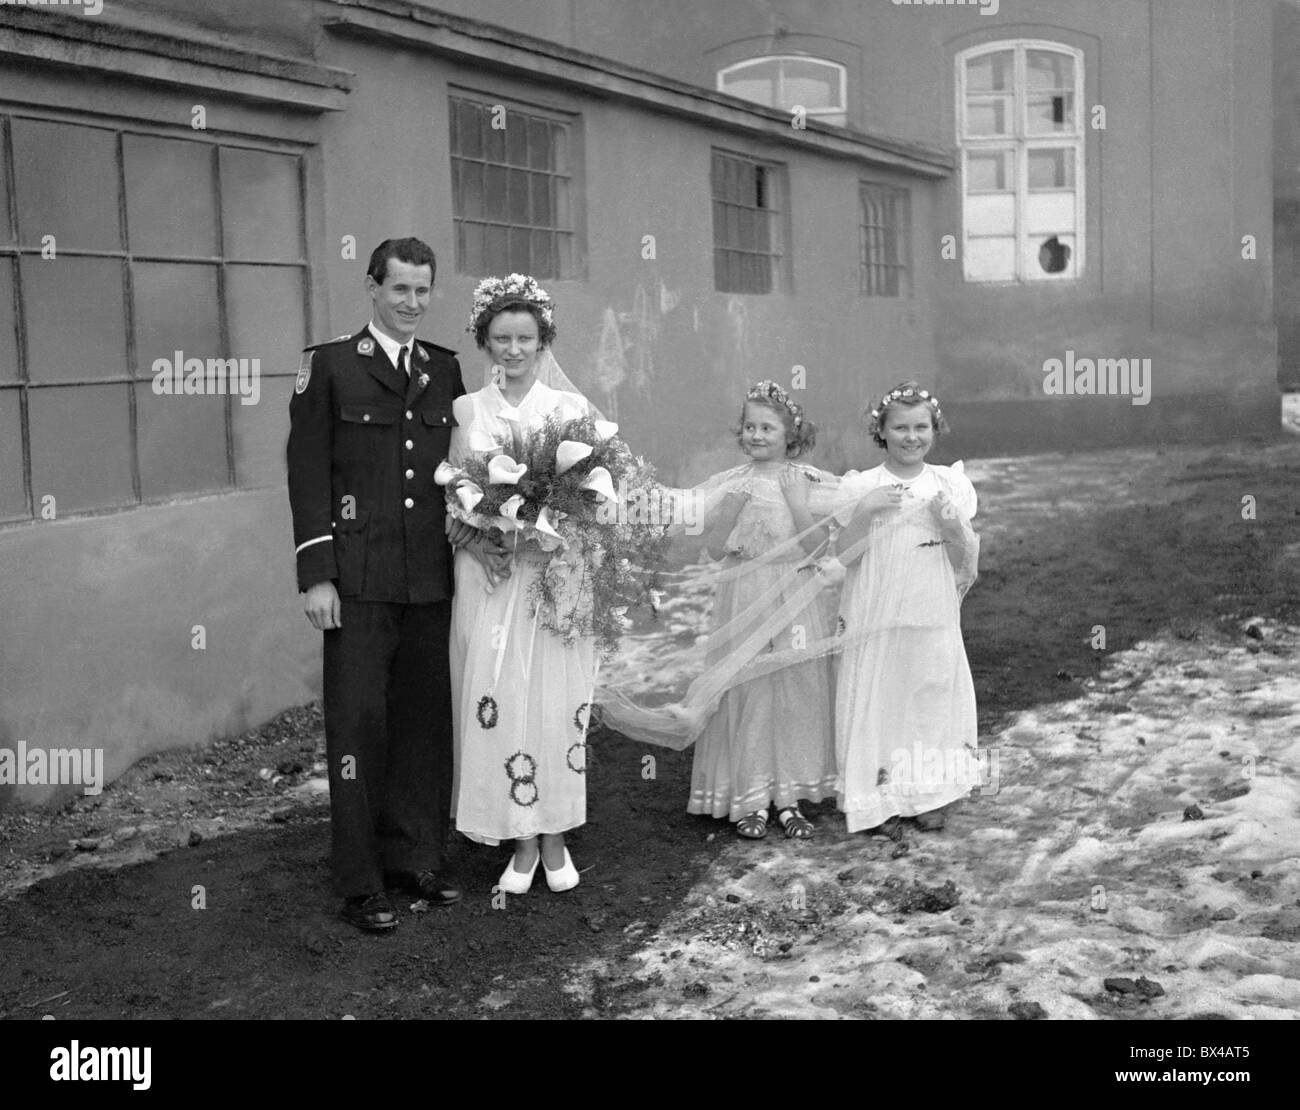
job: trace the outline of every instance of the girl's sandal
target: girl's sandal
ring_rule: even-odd
[[[783,829],[787,838],[806,839],[814,836],[815,826],[795,807],[788,807],[777,812],[777,818]]]
[[[762,811],[744,815],[736,824],[737,833],[740,837],[751,839],[763,839],[767,834],[768,812]]]

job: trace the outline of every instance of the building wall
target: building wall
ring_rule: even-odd
[[[627,6],[616,20],[598,18],[599,0],[571,0],[568,29],[559,3],[540,7],[536,33],[712,88],[718,67],[744,57],[800,50],[847,65],[849,126],[953,148],[957,145],[953,57],[958,51],[981,42],[1024,37],[1062,41],[1084,51],[1086,108],[1105,106],[1107,130],[1086,132],[1087,263],[1077,282],[983,285],[964,280],[958,260],[935,261],[936,364],[927,372],[956,404],[971,406],[963,448],[976,449],[992,434],[1010,451],[1041,445],[1045,428],[1060,446],[1123,443],[1135,435],[1161,439],[1237,434],[1276,422],[1277,330],[1273,317],[1271,143],[1273,5],[1263,0],[1106,0],[1084,5],[1068,0],[1003,0],[994,16],[975,6],[863,4],[848,0],[795,0],[777,7],[751,0],[679,1]],[[1043,403],[1043,362],[1068,350],[1100,356],[1152,358],[1153,401],[1138,411],[1126,400],[1051,398],[1052,411],[1020,408],[1020,402]],[[933,200],[934,225],[940,234],[961,234],[961,181],[955,176],[937,186]],[[484,12],[484,4],[442,0],[441,7],[467,15]],[[1255,236],[1255,259],[1241,258],[1245,235]]]

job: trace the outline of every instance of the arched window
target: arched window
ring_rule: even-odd
[[[961,156],[963,211],[963,262],[965,279],[973,282],[1070,280],[1081,275],[1084,256],[1084,135],[1082,119],[1083,53],[1062,44],[1032,40],[990,43],[963,52],[956,57],[957,133]]]
[[[802,106],[808,118],[842,127],[846,121],[846,69],[840,64],[804,55],[770,55],[738,62],[718,71],[718,90],[760,104],[789,111]]]

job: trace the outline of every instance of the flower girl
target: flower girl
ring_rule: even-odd
[[[845,646],[838,666],[835,728],[840,801],[850,832],[876,828],[897,837],[898,818],[913,818],[921,829],[943,828],[945,806],[968,793],[978,781],[976,700],[960,626],[960,601],[976,576],[979,542],[969,523],[976,511],[976,495],[959,462],[948,468],[924,462],[937,436],[948,430],[936,396],[910,380],[889,391],[870,412],[869,432],[887,458],[872,470],[844,475],[840,493],[854,499],[838,516],[845,526],[837,537],[839,558],[849,567],[840,598],[840,628]]]
[[[707,662],[712,665],[748,641],[761,671],[765,662],[827,640],[830,622],[815,594],[807,605],[781,619],[781,628],[766,628],[762,619],[784,605],[809,573],[808,558],[825,538],[825,529],[815,529],[808,505],[809,487],[829,476],[793,460],[813,446],[816,430],[782,387],[764,380],[745,395],[738,442],[751,461],[712,478],[704,486],[727,490],[705,522],[703,541],[709,556],[723,560],[714,597]],[[834,793],[835,772],[832,723],[832,663],[828,654],[773,667],[762,676],[728,687],[695,744],[689,812],[729,818],[742,838],[764,838],[772,804],[787,838],[808,838],[815,827],[799,810],[800,799],[818,801]]]

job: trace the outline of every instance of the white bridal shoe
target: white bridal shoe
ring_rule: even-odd
[[[571,890],[579,884],[580,878],[577,870],[573,863],[567,847],[564,848],[564,862],[561,868],[552,871],[543,864],[548,888],[554,892],[561,892]]]
[[[514,860],[512,856],[498,883],[500,890],[509,894],[520,895],[527,893],[531,886],[541,857],[539,852],[532,867],[527,873],[521,873],[514,868]]]

